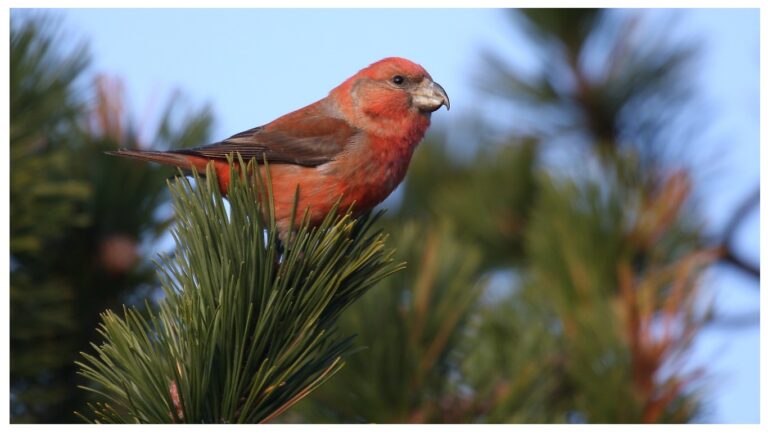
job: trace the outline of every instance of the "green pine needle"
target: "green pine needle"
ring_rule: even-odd
[[[309,229],[306,219],[280,254],[272,206],[263,206],[258,197],[272,197],[257,175],[231,174],[228,211],[211,166],[204,180],[195,175],[196,188],[188,178],[175,179],[170,185],[177,221],[173,233],[177,252],[161,259],[160,270],[164,300],[144,314],[127,307],[121,316],[110,311],[103,314],[99,332],[105,342],[93,346],[96,355],[83,353],[79,374],[95,383],[81,388],[95,394],[102,402],[90,405],[92,415],[80,417],[96,423],[251,423],[268,421],[289,408],[326,381],[343,366],[343,357],[351,348],[351,339],[337,334],[336,321],[341,312],[376,283],[402,267],[393,262],[393,251],[385,246],[386,235],[372,229],[373,217],[354,218],[332,212],[319,227]],[[258,173],[261,165],[239,161],[237,173]]]

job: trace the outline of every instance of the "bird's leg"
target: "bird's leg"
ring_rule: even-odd
[[[277,251],[278,258],[284,255],[285,251],[285,244],[281,237],[279,235],[278,237],[275,241],[275,247]]]
[[[287,259],[288,251],[293,248],[297,233],[295,227],[278,222],[278,234],[275,242],[278,253],[276,259],[276,269]],[[293,251],[292,249],[291,254],[298,254],[297,259],[301,261],[304,257],[304,251]]]

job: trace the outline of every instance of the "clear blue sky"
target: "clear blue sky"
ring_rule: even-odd
[[[216,119],[213,138],[218,139],[263,123],[325,96],[327,91],[367,64],[384,57],[396,55],[409,58],[425,66],[450,95],[453,119],[484,104],[484,98],[472,85],[479,59],[479,48],[487,47],[524,60],[531,57],[500,11],[489,9],[420,10],[167,10],[75,9],[60,11],[69,37],[88,39],[94,56],[94,71],[118,76],[125,81],[130,106],[139,120],[156,118],[163,103],[175,88],[183,91],[193,105],[210,104]],[[694,76],[705,102],[701,110],[713,118],[706,138],[719,163],[715,174],[699,192],[710,227],[716,232],[731,210],[759,179],[759,14],[757,10],[697,10],[679,12],[681,32],[706,44],[698,75]],[[708,366],[710,396],[708,422],[759,422],[759,329],[757,324],[736,330],[708,329],[694,348],[692,363]],[[759,313],[758,284],[720,266],[708,274],[707,285],[719,313],[728,314]],[[756,212],[739,235],[739,248],[752,257],[759,257],[759,218]],[[446,122],[448,112],[436,112],[435,123]]]

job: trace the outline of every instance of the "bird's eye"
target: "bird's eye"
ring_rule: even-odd
[[[392,82],[397,85],[399,85],[403,84],[404,80],[404,78],[403,77],[399,75],[395,75],[392,79]]]

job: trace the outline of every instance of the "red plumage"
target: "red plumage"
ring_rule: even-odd
[[[320,223],[341,196],[341,211],[351,208],[358,214],[369,210],[385,199],[404,178],[414,150],[429,126],[431,113],[444,105],[449,109],[449,101],[445,92],[421,66],[403,58],[386,58],[363,69],[332,90],[327,97],[264,125],[237,134],[223,141],[196,148],[163,152],[132,150],[120,150],[112,154],[165,164],[203,173],[208,162],[214,161],[222,193],[226,193],[230,176],[227,155],[239,153],[246,160],[253,158],[268,161],[275,203],[275,215],[282,238],[291,227],[290,221],[297,185],[300,191],[297,211],[300,216],[309,211],[311,224]]]

